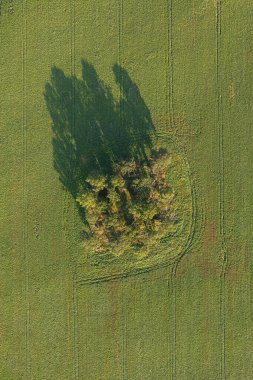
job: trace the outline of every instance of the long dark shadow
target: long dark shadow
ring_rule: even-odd
[[[75,199],[83,186],[88,175],[98,174],[110,175],[115,164],[125,160],[133,160],[144,161],[147,157],[147,150],[152,148],[152,141],[155,131],[150,112],[141,95],[138,87],[131,79],[126,70],[116,64],[112,67],[116,82],[120,89],[121,96],[119,100],[115,99],[110,88],[100,79],[94,67],[86,61],[82,61],[82,79],[66,75],[61,68],[52,67],[50,82],[46,83],[44,94],[46,104],[52,120],[53,140],[52,138],[54,166],[59,175],[59,180]]]

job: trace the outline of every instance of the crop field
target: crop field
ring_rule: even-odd
[[[253,376],[253,213],[252,127],[253,113],[253,37],[252,0],[0,0],[0,61],[1,189],[0,316],[0,379],[69,380],[215,380],[220,379],[251,380]],[[183,219],[177,230],[173,231],[150,250],[151,254],[141,251],[137,258],[123,259],[115,248],[115,258],[101,263],[97,257],[93,263],[83,239],[83,219],[76,201],[77,183],[71,176],[85,160],[86,138],[74,132],[86,122],[90,125],[118,123],[129,128],[148,124],[153,126],[174,161],[174,173],[170,179],[178,194],[179,212]],[[118,139],[113,129],[108,132],[110,147],[121,154],[128,147],[120,134]],[[104,146],[94,137],[92,142],[100,154]],[[139,145],[131,145],[131,149],[144,154]],[[91,78],[97,77],[95,90]],[[73,158],[73,148],[80,154]]]

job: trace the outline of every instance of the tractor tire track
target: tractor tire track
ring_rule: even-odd
[[[174,122],[174,109],[173,96],[174,92],[173,73],[173,0],[167,0],[166,2],[167,22],[168,20],[167,33],[167,44],[166,67],[166,71],[167,89],[166,93],[167,109],[167,119],[170,123],[170,128],[173,128]],[[176,273],[179,260],[180,259],[176,259],[174,263],[170,268],[169,273],[168,283],[169,291],[170,308],[171,314],[169,311],[168,315],[170,315],[172,319],[169,324],[170,325],[169,329],[170,333],[169,334],[172,348],[169,351],[169,343],[168,346],[168,352],[170,352],[170,379],[176,379],[176,349],[177,343],[176,328],[177,324],[176,317]]]
[[[225,243],[224,224],[224,134],[223,115],[222,92],[222,78],[220,65],[221,63],[222,35],[222,0],[217,0],[216,7],[216,66],[217,96],[217,114],[218,136],[218,150],[219,172],[219,180],[218,187],[219,193],[218,197],[219,207],[219,230],[221,245],[222,263],[220,276],[219,307],[219,317],[221,340],[221,354],[220,373],[221,379],[226,379],[226,318],[225,314],[226,310],[226,293],[225,295],[226,287],[226,274],[228,262],[228,257]]]
[[[30,321],[31,317],[30,306],[30,293],[29,295],[30,281],[29,254],[28,249],[28,214],[27,173],[28,169],[27,164],[27,19],[26,15],[27,5],[27,1],[23,0],[22,7],[22,83],[23,81],[22,90],[23,101],[22,104],[22,134],[23,156],[23,213],[24,217],[23,234],[24,249],[25,271],[25,288],[26,310],[26,323],[25,327],[26,345],[26,371],[27,379],[31,379],[31,365],[30,342]]]
[[[121,323],[122,323],[122,333],[121,331],[122,339],[122,380],[127,379],[126,368],[126,356],[127,348],[126,350],[127,334],[127,327],[126,308],[125,304],[126,300],[125,293],[124,295],[125,283],[124,278],[121,278],[121,314],[123,319]],[[124,0],[118,0],[118,18],[119,22],[118,29],[118,63],[121,68],[123,61],[123,30],[124,8]],[[123,96],[122,89],[122,75],[120,70],[121,79],[120,77],[119,97],[121,101]],[[119,113],[120,111],[120,123],[123,124],[122,114],[121,103]]]
[[[76,268],[74,268],[72,275],[72,309],[73,313],[72,317],[73,325],[73,368],[74,376],[75,380],[79,380],[79,347],[78,340],[79,342],[78,331],[78,290],[76,284]],[[71,63],[71,74],[73,79],[72,92],[72,97],[73,101],[72,108],[72,121],[71,125],[72,131],[75,127],[75,77],[76,73],[75,62],[75,37],[76,33],[75,22],[76,17],[75,0],[70,0],[70,20],[71,24],[70,39]],[[72,231],[74,230],[75,220],[75,204],[74,202],[71,208],[72,226]],[[68,259],[71,260],[70,256]]]

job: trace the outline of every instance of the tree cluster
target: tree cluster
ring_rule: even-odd
[[[115,165],[112,175],[101,175],[91,176],[86,179],[82,191],[77,198],[81,207],[85,209],[87,223],[85,232],[86,232],[87,241],[93,251],[99,253],[112,252],[113,248],[117,248],[116,255],[127,251],[146,252],[147,247],[150,243],[155,244],[160,240],[164,233],[165,224],[174,224],[177,219],[174,203],[175,194],[167,180],[167,174],[171,158],[169,154],[163,149],[152,150],[150,155],[146,161],[136,161],[136,160],[124,161]]]

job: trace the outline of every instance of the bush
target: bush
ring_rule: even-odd
[[[177,218],[174,202],[175,194],[167,179],[167,174],[171,160],[170,156],[165,149],[153,149],[150,155],[145,161],[130,160],[115,164],[111,175],[94,175],[87,178],[80,193],[77,198],[78,203],[85,210],[87,223],[86,228],[87,244],[92,252],[103,253],[111,253],[116,256],[126,252],[130,252],[147,257],[150,246],[156,244],[163,236],[167,230],[164,225],[174,225]]]

